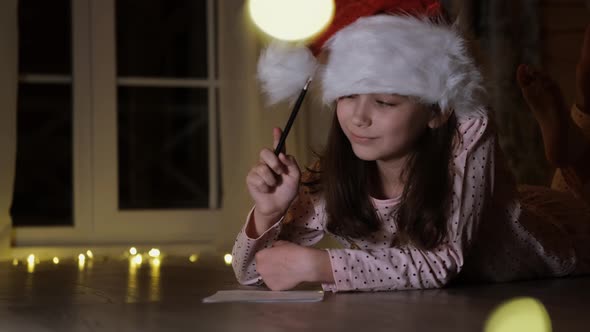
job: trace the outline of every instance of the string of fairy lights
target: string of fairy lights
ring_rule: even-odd
[[[164,256],[160,249],[156,248],[151,248],[149,251],[141,253],[136,247],[131,247],[128,251],[124,253],[123,257],[129,261],[129,264],[138,267],[147,261],[151,265],[155,265],[160,266]],[[34,273],[36,266],[44,263],[57,265],[64,262],[65,257],[54,256],[50,259],[46,261],[42,261],[37,254],[31,253],[23,259],[13,258],[12,265],[15,267],[26,265],[28,273]],[[91,266],[95,256],[92,250],[89,249],[73,257],[70,256],[70,261],[76,261],[79,269],[81,271]],[[223,261],[228,267],[232,262],[232,254],[226,253],[223,257]],[[188,256],[189,263],[196,263],[199,259],[199,254],[193,253]]]

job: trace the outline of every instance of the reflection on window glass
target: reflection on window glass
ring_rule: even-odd
[[[162,77],[179,78],[207,78],[207,13],[206,8],[207,0],[177,0],[173,1],[157,0],[121,0],[116,2],[117,68],[118,76]]]
[[[208,208],[209,200],[209,139],[207,97],[207,89],[131,87],[118,87],[118,145],[119,167],[119,209],[126,209]]]
[[[29,84],[20,84],[18,95],[18,134],[16,172],[13,202],[11,213],[14,226],[53,225],[72,225],[73,196],[72,191],[73,186],[72,171],[72,120],[71,89],[69,85]]]

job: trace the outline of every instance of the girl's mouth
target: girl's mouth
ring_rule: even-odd
[[[350,133],[350,140],[351,140],[356,143],[365,143],[369,142],[375,138],[356,135],[351,132]]]

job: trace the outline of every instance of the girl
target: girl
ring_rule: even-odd
[[[262,149],[259,162],[247,175],[247,185],[255,204],[237,238],[233,251],[233,267],[239,282],[248,285],[265,283],[271,290],[288,290],[303,282],[321,283],[325,291],[372,291],[437,288],[457,279],[496,281],[590,273],[590,248],[585,243],[590,241],[590,210],[584,202],[567,193],[541,188],[524,187],[519,193],[502,158],[494,127],[484,106],[480,75],[465,51],[463,39],[452,29],[428,19],[418,19],[413,16],[433,17],[439,14],[439,4],[435,1],[337,1],[335,21],[311,47],[317,56],[320,52],[328,59],[320,66],[323,100],[336,107],[325,153],[311,170],[302,175],[295,159],[282,152],[277,158],[271,149]],[[266,91],[278,99],[285,98],[285,83],[268,66],[284,62],[285,54],[269,48],[259,61],[259,74]],[[342,243],[344,249],[323,250],[312,248],[325,234],[330,234]],[[273,132],[275,146],[282,132],[276,128]]]

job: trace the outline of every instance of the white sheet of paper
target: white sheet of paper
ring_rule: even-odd
[[[203,303],[239,302],[301,302],[318,302],[323,300],[324,291],[278,291],[256,290],[222,290],[216,292],[214,295],[204,298]]]

